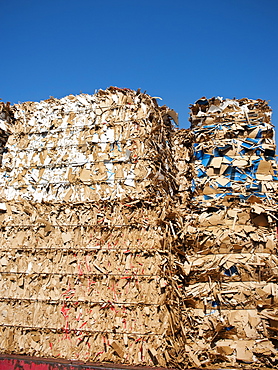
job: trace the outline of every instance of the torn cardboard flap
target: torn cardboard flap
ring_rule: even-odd
[[[269,175],[273,173],[272,168],[272,163],[268,161],[261,160],[259,163],[257,171],[257,176],[258,174],[263,175]]]

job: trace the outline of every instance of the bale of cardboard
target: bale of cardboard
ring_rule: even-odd
[[[169,273],[171,236],[168,220],[176,184],[173,174],[175,171],[171,153],[172,111],[165,107],[159,107],[155,98],[141,92],[112,87],[92,95],[84,94],[37,102],[28,102],[12,106],[1,104],[2,158],[0,173],[1,250],[0,261],[1,308],[0,323],[0,348],[2,352],[44,357],[75,359],[86,361],[167,366],[175,361],[176,329],[179,325],[173,317],[176,310],[168,277]]]
[[[185,207],[181,202],[180,208],[181,216],[179,223],[184,226],[177,225],[176,255],[177,281],[182,303],[182,317],[187,354],[185,358],[190,357],[191,366],[210,366],[218,364],[222,366],[261,366],[276,367],[278,358],[276,349],[277,337],[276,329],[278,296],[277,285],[278,272],[277,265],[277,201],[278,171],[275,154],[274,128],[270,120],[271,110],[266,101],[247,99],[225,99],[218,97],[210,99],[202,98],[192,105],[190,117],[193,153],[189,154],[189,159],[183,159],[186,168],[186,160],[194,166],[193,173],[180,183],[181,198],[183,198],[183,182],[192,202]],[[183,142],[179,131],[176,136],[177,147],[187,148],[188,144]]]

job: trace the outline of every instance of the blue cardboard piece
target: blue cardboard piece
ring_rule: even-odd
[[[208,154],[205,154],[203,155],[202,164],[205,168],[206,167],[208,166],[213,156]]]

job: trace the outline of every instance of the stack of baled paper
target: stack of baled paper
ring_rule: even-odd
[[[0,185],[1,242],[0,247],[0,349],[1,353],[106,363],[184,368],[276,367],[278,362],[277,349],[278,316],[277,197],[278,172],[275,156],[274,128],[270,121],[271,110],[265,100],[202,98],[191,106],[191,129],[181,130],[174,128],[173,120],[177,121],[177,113],[164,106],[159,108],[156,99],[140,92],[112,87],[92,95],[85,94],[13,105],[0,103]]]
[[[0,205],[1,209],[0,280],[1,291],[0,304],[0,349],[2,353],[13,353],[41,357],[74,359],[86,361],[167,366],[175,361],[176,332],[179,325],[174,318],[175,307],[169,278],[171,258],[170,253],[172,236],[167,218],[171,211],[171,199],[174,195],[173,165],[170,145],[172,125],[168,108],[158,106],[155,99],[145,94],[127,89],[108,88],[93,95],[70,95],[59,100],[53,98],[38,103],[28,102],[10,107],[2,104],[1,123],[3,129]]]
[[[191,204],[186,207],[181,203],[181,207],[183,227],[179,227],[176,251],[177,282],[183,303],[182,318],[186,348],[186,358],[190,358],[191,366],[208,366],[219,364],[223,367],[228,366],[245,366],[250,363],[254,366],[275,366],[278,360],[276,346],[277,340],[278,270],[276,225],[277,221],[277,166],[275,158],[274,128],[270,121],[271,110],[265,101],[247,99],[235,100],[216,98],[209,99],[203,98],[191,106],[191,134],[193,138],[193,151],[190,160],[194,167],[194,173],[186,179],[191,182],[190,196]],[[187,143],[180,140],[181,134],[177,132],[176,141],[180,147],[188,147]],[[180,189],[182,198],[184,192]]]

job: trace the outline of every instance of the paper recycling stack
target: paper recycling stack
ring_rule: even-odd
[[[172,125],[166,107],[159,108],[155,99],[139,92],[109,88],[92,96],[84,94],[34,103],[23,103],[10,108],[3,104],[1,116],[3,129],[9,137],[3,153],[1,176],[1,283],[0,347],[2,352],[90,361],[134,364],[165,365],[172,360],[168,351],[175,324],[169,319],[175,310],[172,306],[171,290],[167,291],[171,237],[164,223],[174,184],[169,139]]]
[[[183,305],[183,329],[186,345],[186,350],[191,360],[191,366],[210,366],[215,363],[221,363],[221,366],[237,366],[251,363],[252,367],[261,365],[273,367],[277,365],[278,299],[277,280],[278,276],[277,239],[276,232],[277,216],[277,199],[278,171],[275,159],[275,147],[273,126],[270,122],[271,111],[266,101],[246,99],[236,100],[217,98],[208,99],[202,98],[192,105],[190,118],[193,146],[189,145],[186,132],[178,132],[175,139],[174,151],[180,170],[180,192],[183,199],[190,197],[191,203],[189,207],[183,207],[183,228],[179,228],[179,243],[177,247],[176,265],[180,275],[179,284]],[[191,175],[182,180],[181,174],[188,172],[188,165],[191,165]]]
[[[1,143],[0,199],[1,235],[0,276],[0,352],[41,357],[75,359],[86,361],[169,367],[247,366],[275,366],[278,359],[275,347],[278,328],[276,234],[278,178],[270,108],[264,100],[245,100],[201,99],[191,106],[191,129],[178,131],[173,125],[176,115],[170,108],[158,106],[155,98],[141,92],[111,87],[92,95],[84,94],[57,99],[52,98],[38,103],[28,102],[12,106],[2,103],[0,115]]]

